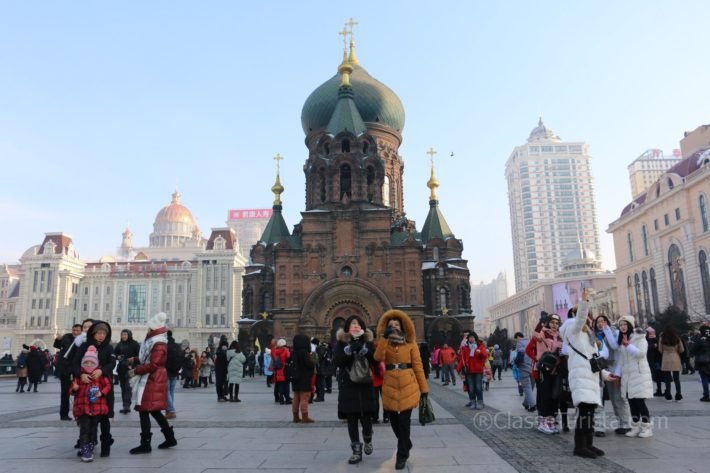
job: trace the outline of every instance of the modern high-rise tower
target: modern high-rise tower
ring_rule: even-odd
[[[506,163],[505,173],[508,189],[514,262],[516,292],[527,288],[539,280],[553,278],[562,267],[567,255],[582,248],[592,251],[600,259],[600,245],[588,146],[585,142],[564,142],[550,129],[546,127],[540,119],[537,127],[532,130],[526,144],[515,147]]]

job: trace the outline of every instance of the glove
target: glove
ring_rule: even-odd
[[[387,339],[394,331],[394,328],[392,327],[387,327],[383,334],[383,338]]]
[[[362,349],[363,345],[361,342],[356,340],[356,341],[351,342],[351,350],[356,353],[360,351]]]
[[[549,320],[550,316],[549,315],[546,311],[541,311],[540,316],[540,322],[545,323]]]
[[[428,398],[428,392],[424,392],[426,393],[421,393],[421,397],[425,399]]]
[[[369,351],[366,345],[363,345],[361,349],[358,351],[358,355],[363,356],[365,356],[368,352]]]
[[[77,347],[79,347],[85,342],[86,338],[86,333],[81,333],[81,334],[77,336],[74,340],[74,345]]]
[[[352,350],[350,345],[346,345],[344,348],[344,353],[349,356],[352,355]]]

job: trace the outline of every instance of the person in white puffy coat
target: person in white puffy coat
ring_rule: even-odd
[[[590,325],[591,319],[587,318],[588,308],[588,294],[585,288],[577,308],[576,316],[567,320],[560,329],[561,336],[567,347],[569,375],[569,383],[574,405],[578,408],[574,437],[574,455],[586,458],[594,458],[605,455],[603,451],[593,446],[594,432],[594,412],[597,406],[601,406],[601,388],[602,380],[613,379],[613,375],[603,369],[601,373],[592,372],[590,360],[597,352],[596,340]]]
[[[641,329],[634,330],[634,319],[631,315],[622,316],[619,322],[619,344],[617,370],[616,376],[620,376],[620,389],[622,396],[628,398],[632,418],[631,429],[625,436],[647,438],[653,435],[649,412],[644,399],[653,397],[653,383],[650,368],[646,356],[648,349],[648,343],[645,336],[645,331]]]

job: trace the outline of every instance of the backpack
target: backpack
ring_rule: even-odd
[[[545,351],[538,362],[537,367],[538,371],[545,374],[554,374],[556,370],[559,363],[559,357],[551,352],[546,352]]]
[[[524,364],[525,358],[525,353],[522,351],[517,351],[516,354],[514,361],[514,365],[518,367],[520,367]]]
[[[283,363],[280,356],[273,356],[272,359],[272,366],[274,371],[283,368]]]
[[[176,374],[179,372],[182,366],[184,355],[181,346],[174,342],[168,342],[167,347],[167,353],[166,368],[169,374],[171,373]]]
[[[284,376],[286,381],[289,382],[294,381],[297,377],[296,372],[295,361],[295,353],[287,361],[284,368]],[[280,358],[275,358],[274,361],[279,360],[280,363]],[[273,364],[276,365],[276,363]]]
[[[349,378],[352,383],[363,384],[371,384],[373,380],[370,368],[369,361],[366,357],[362,356],[356,354],[352,364],[348,372]]]

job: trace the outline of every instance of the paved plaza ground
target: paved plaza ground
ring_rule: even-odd
[[[292,425],[290,407],[275,404],[262,376],[242,383],[240,397],[243,403],[217,403],[213,387],[194,389],[176,388],[177,419],[173,422],[179,446],[168,450],[154,450],[151,454],[134,456],[127,451],[139,443],[138,413],[118,414],[111,429],[116,440],[110,458],[96,458],[92,464],[81,464],[72,447],[79,432],[73,422],[60,421],[58,413],[59,383],[53,379],[39,386],[40,393],[15,393],[16,379],[0,379],[0,472],[158,472],[240,472],[305,473],[328,472],[394,472],[395,439],[388,424],[375,425],[374,438],[375,452],[358,465],[348,465],[349,443],[346,425],[336,419],[337,393],[327,395],[326,402],[311,404],[311,415],[317,422],[310,425]],[[595,445],[607,451],[604,459],[584,460],[572,456],[572,433],[549,436],[534,431],[535,416],[525,413],[509,370],[500,381],[493,381],[486,395],[486,410],[472,411],[463,407],[467,398],[460,385],[444,387],[430,379],[432,399],[437,421],[424,427],[417,424],[412,427],[413,450],[406,471],[419,473],[554,472],[708,472],[707,452],[710,447],[710,403],[700,403],[701,387],[696,375],[682,376],[684,401],[678,402],[655,398],[648,402],[656,426],[653,439],[631,439],[609,432],[605,438],[595,439]],[[163,440],[160,431],[154,427],[154,447]]]

